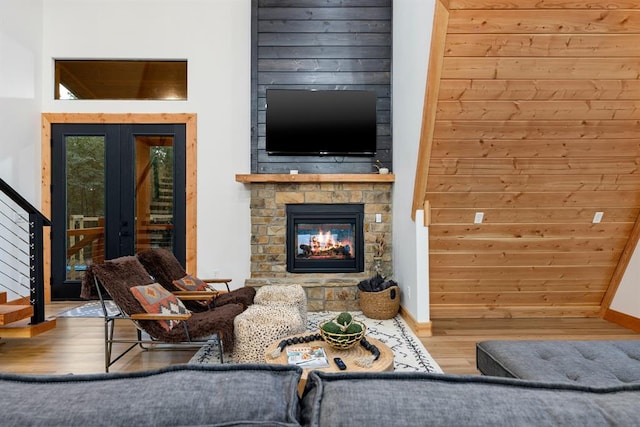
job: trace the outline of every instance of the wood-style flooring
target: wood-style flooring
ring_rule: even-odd
[[[533,318],[529,319],[437,319],[432,321],[433,336],[421,338],[422,343],[446,373],[467,374],[479,374],[476,368],[475,343],[485,340],[511,340],[534,339],[557,340],[597,340],[640,339],[640,334],[615,324],[599,318]]]
[[[457,319],[433,321],[433,337],[420,337],[424,345],[446,373],[478,375],[475,364],[475,344],[479,341],[492,339],[640,339],[640,334],[601,319],[587,318],[546,318],[542,319]],[[104,321],[99,318],[57,318],[56,328],[37,337],[26,339],[0,339],[0,372],[49,374],[88,373],[104,373]],[[173,364],[186,363],[197,350],[172,350],[143,351],[135,349],[111,367],[110,372],[127,372],[154,369]],[[56,302],[47,306],[47,316],[54,316],[83,302]],[[134,334],[134,328],[127,322],[123,322],[120,329],[122,334]]]

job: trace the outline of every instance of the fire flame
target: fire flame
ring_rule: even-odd
[[[318,234],[311,236],[310,244],[312,253],[317,253],[335,248],[349,247],[350,248],[349,252],[352,256],[351,244],[348,240],[338,241],[330,231],[326,232],[319,230]]]

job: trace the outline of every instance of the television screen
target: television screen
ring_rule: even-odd
[[[376,151],[376,93],[371,91],[353,90],[304,90],[268,89],[266,93],[266,151],[271,155],[334,155],[373,156]]]

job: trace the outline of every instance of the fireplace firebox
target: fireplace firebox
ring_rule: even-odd
[[[364,204],[287,204],[286,208],[287,222],[286,245],[287,249],[287,271],[293,273],[335,273],[358,272],[364,271]]]

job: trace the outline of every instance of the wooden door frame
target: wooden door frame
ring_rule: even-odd
[[[197,242],[197,149],[196,114],[186,113],[164,114],[133,113],[129,114],[89,113],[42,113],[41,155],[41,190],[42,212],[46,217],[51,218],[51,124],[85,123],[112,124],[184,124],[186,135],[186,208],[185,213],[186,229],[185,256],[186,270],[195,273],[197,272],[196,256]],[[43,245],[45,296],[46,303],[51,302],[51,249],[50,228],[44,228],[44,234]]]

